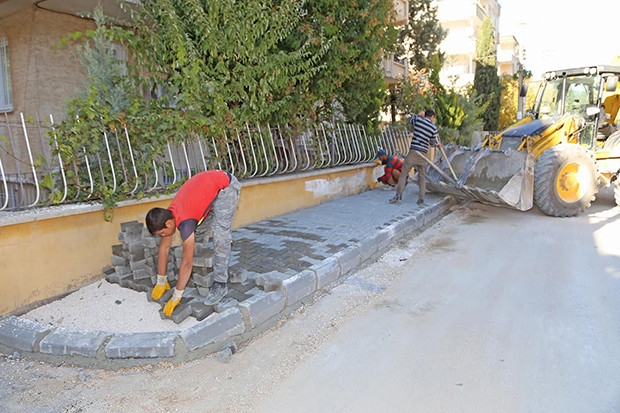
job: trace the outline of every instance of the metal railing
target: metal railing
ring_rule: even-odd
[[[322,124],[297,135],[284,125],[250,126],[224,136],[191,136],[179,144],[168,143],[163,151],[164,155],[145,166],[145,149],[140,147],[139,136],[133,136],[127,128],[105,131],[103,135],[104,149],[94,152],[81,148],[78,160],[67,166],[55,151],[59,137],[53,125],[55,121],[51,115],[45,120],[37,118],[26,120],[22,113],[16,122],[5,115],[0,121],[0,211],[11,211],[37,208],[50,205],[97,201],[97,187],[104,186],[119,197],[129,199],[164,191],[170,186],[206,169],[225,169],[243,180],[372,162],[379,147],[402,156],[407,153],[410,138],[405,130],[386,128],[378,136],[368,136],[363,126],[348,124]]]

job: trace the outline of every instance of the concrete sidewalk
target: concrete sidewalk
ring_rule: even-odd
[[[234,352],[236,345],[264,331],[320,290],[326,290],[366,262],[379,256],[391,244],[432,222],[447,212],[453,203],[453,198],[431,193],[427,194],[425,207],[416,205],[418,187],[414,184],[407,186],[401,204],[390,204],[387,200],[394,195],[394,190],[382,187],[256,223],[234,231],[231,261],[231,279],[227,296],[217,306],[205,306],[202,302],[208,284],[201,282],[199,274],[195,274],[172,318],[177,323],[190,316],[201,321],[192,327],[175,332],[117,334],[101,331],[83,331],[50,326],[15,316],[0,318],[0,351],[7,354],[18,352],[21,356],[92,367],[113,368],[156,363],[161,361],[182,362],[220,351]],[[145,299],[150,299],[151,278],[135,276],[142,269],[132,269],[128,277],[118,277],[114,270],[105,275],[107,280],[147,293]],[[163,305],[170,296],[170,290],[160,301]],[[119,234],[119,239],[130,235]]]

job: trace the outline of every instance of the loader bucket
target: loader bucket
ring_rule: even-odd
[[[459,146],[446,146],[444,151],[445,157],[440,157],[436,163],[431,163],[427,176],[427,187],[432,191],[449,194],[459,197],[512,208],[522,211],[530,210],[533,206],[534,168],[534,157],[532,152],[512,150],[497,150],[484,147],[480,148],[471,148]]]

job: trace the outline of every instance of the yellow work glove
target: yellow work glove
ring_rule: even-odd
[[[163,309],[163,313],[169,318],[172,314],[177,305],[179,304],[183,294],[184,290],[180,290],[180,291],[175,288],[175,289],[171,298],[166,304]]]
[[[164,275],[157,275],[157,282],[152,291],[151,294],[152,299],[157,300],[159,300],[165,292],[171,288],[168,282],[167,281],[167,277]]]

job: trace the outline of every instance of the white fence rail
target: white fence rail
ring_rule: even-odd
[[[17,120],[6,115],[0,121],[0,211],[31,209],[49,205],[97,201],[96,188],[103,186],[123,199],[164,191],[168,186],[207,169],[225,169],[243,180],[371,162],[374,158],[378,147],[383,147],[388,153],[407,154],[409,137],[406,131],[387,128],[380,135],[368,136],[362,126],[347,124],[322,124],[302,134],[293,135],[285,126],[246,126],[243,130],[218,138],[211,136],[191,136],[179,145],[168,143],[163,151],[164,155],[146,168],[137,166],[144,159],[145,149],[140,146],[139,136],[132,136],[127,129],[103,132],[105,149],[90,153],[84,148],[80,148],[79,164],[65,165],[54,149],[58,137],[53,127],[55,119],[25,119],[22,113]]]

